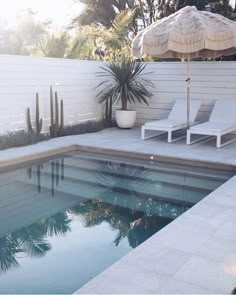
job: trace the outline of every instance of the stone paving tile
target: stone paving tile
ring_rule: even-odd
[[[174,277],[175,279],[183,281],[187,283],[199,286],[213,291],[217,294],[230,294],[231,290],[235,287],[236,281],[236,274],[230,272],[230,268],[229,270],[226,269],[230,266],[225,263],[219,263],[209,259],[196,256],[192,256],[188,261],[176,274]]]
[[[208,198],[204,200],[209,204],[221,206],[222,204],[223,208],[227,206],[227,207],[231,209],[235,209],[236,207],[236,199],[235,194],[230,191],[227,189],[226,189],[224,194],[223,190],[221,193],[216,192],[213,194],[211,194],[211,198],[209,201]]]
[[[106,293],[135,294],[145,293],[154,294],[202,294],[229,293],[236,284],[236,254],[234,248],[236,241],[235,235],[236,219],[236,177],[234,177],[191,209],[141,245],[79,290],[80,293],[91,293],[102,294]],[[79,145],[143,153],[161,156],[176,157],[185,159],[232,165],[236,165],[236,142],[217,150],[213,139],[189,146],[185,145],[185,139],[171,144],[166,143],[166,136],[144,141],[140,140],[140,127],[130,130],[122,130],[115,128],[107,129],[97,133],[57,138],[26,147],[8,149],[0,152],[0,162],[9,159],[14,159],[28,155],[33,155],[43,151],[48,151],[77,144]]]
[[[236,251],[235,242],[229,242],[229,240],[217,237],[212,237],[212,238],[206,241],[200,248],[196,250],[195,254],[200,257],[209,259],[215,261],[219,262],[219,263],[223,261],[227,263],[229,263],[236,260]],[[235,283],[236,285],[236,280]]]
[[[231,207],[211,202],[210,201],[206,202],[202,202],[195,205],[195,206],[185,213],[185,217],[190,216],[194,217],[194,216],[198,217],[198,224],[202,223],[211,225],[213,227],[218,228],[223,224],[228,221],[229,221],[230,215],[231,217],[234,211],[235,213],[235,210]]]
[[[187,283],[183,281],[178,280],[171,278],[172,279],[167,279],[163,285],[160,289],[157,290],[158,294],[202,294],[214,294],[214,291],[210,291],[199,286]]]
[[[86,134],[52,139],[45,142],[41,142],[31,146],[16,148],[0,151],[0,160],[5,160],[9,158],[14,158],[26,155],[54,149],[59,147],[72,145],[73,144],[79,144],[96,147],[111,148],[137,152],[150,153],[158,155],[178,157],[187,159],[198,160],[203,160],[228,164],[234,163],[236,166],[236,142],[217,150],[214,145],[210,144],[212,142],[203,142],[189,146],[185,145],[185,140],[183,140],[170,144],[166,142],[165,136],[148,140],[142,141],[140,137],[140,127],[136,128],[131,130],[122,130],[115,128],[107,129],[97,133]]]
[[[171,247],[175,249],[183,250],[183,249],[188,253],[194,253],[198,248],[202,246],[203,243],[209,239],[209,235],[211,235],[211,231],[209,229],[208,231],[196,229],[196,227],[193,231],[190,229],[183,229],[180,227],[174,231],[170,231],[169,233],[165,235],[160,233],[160,238],[164,245],[167,246]]]
[[[216,237],[221,238],[234,242],[236,246],[236,235],[234,234],[236,226],[235,223],[231,222],[226,222],[218,229],[214,235]]]
[[[167,277],[157,273],[153,271],[146,272],[145,274],[136,267],[132,267],[128,266],[130,271],[125,271],[125,268],[119,268],[118,272],[117,269],[110,272],[103,273],[102,276],[104,280],[102,284],[97,285],[96,281],[92,280],[91,282],[80,289],[74,294],[144,294],[144,289],[146,294],[157,294],[157,290],[164,284],[167,279]]]

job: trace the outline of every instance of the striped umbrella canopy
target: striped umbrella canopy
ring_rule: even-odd
[[[161,58],[178,58],[188,61],[187,66],[187,125],[189,128],[190,92],[190,60],[197,57],[208,58],[215,58],[224,55],[230,55],[236,53],[236,22],[228,19],[220,15],[205,11],[200,11],[194,6],[187,6],[173,14],[158,21],[137,34],[132,43],[132,55],[140,59],[144,55],[148,55]]]

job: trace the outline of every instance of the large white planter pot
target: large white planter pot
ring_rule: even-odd
[[[136,119],[136,111],[134,110],[116,110],[116,120],[118,127],[123,128],[132,128],[134,126]]]

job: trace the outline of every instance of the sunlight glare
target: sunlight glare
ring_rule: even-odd
[[[23,12],[29,8],[35,12],[37,12],[37,17],[42,20],[48,19],[52,19],[54,25],[59,26],[68,25],[71,19],[81,11],[81,4],[76,3],[72,0],[0,0],[0,23],[5,19],[10,27],[16,23],[16,17]]]

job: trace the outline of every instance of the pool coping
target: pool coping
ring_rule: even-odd
[[[89,152],[107,155],[118,156],[122,156],[136,159],[140,159],[155,162],[163,162],[175,164],[186,165],[206,168],[223,170],[236,171],[236,165],[231,165],[216,161],[209,161],[184,158],[158,155],[159,154],[154,154],[138,152],[134,152],[123,150],[107,148],[93,147],[84,145],[76,144],[72,144],[67,146],[63,146],[59,148],[54,148],[43,152],[39,152],[33,153],[27,155],[16,157],[6,160],[0,160],[0,167],[3,171],[15,168],[22,167],[22,164],[27,165],[36,162],[40,160],[45,160],[48,158],[56,156],[68,152],[76,151]]]
[[[123,294],[140,293],[145,294],[166,293],[190,293],[194,294],[211,293],[229,293],[236,284],[236,274],[227,275],[222,269],[223,262],[218,257],[209,259],[192,246],[196,238],[200,239],[208,232],[209,236],[212,232],[215,240],[231,245],[236,239],[229,238],[230,234],[228,229],[232,224],[236,223],[236,219],[231,220],[232,216],[236,215],[236,202],[233,198],[236,187],[236,176],[234,176],[219,188],[206,197],[191,209],[160,231],[137,248],[90,281],[76,292],[80,294]],[[0,160],[0,167],[3,171],[17,167],[42,159],[68,152],[77,150],[82,151],[102,153],[123,156],[130,156],[134,158],[140,158],[153,161],[160,161],[191,164],[203,167],[236,170],[236,165],[231,165],[225,164],[219,161],[210,161],[188,159],[179,157],[164,157],[157,154],[134,152],[118,149],[110,149],[75,143],[69,144],[60,144],[60,147],[51,147],[42,152],[31,152],[26,155],[18,156],[11,156],[4,160]],[[189,241],[191,247],[185,251],[180,247],[168,245],[172,235],[179,240],[181,238]],[[203,269],[196,275],[195,266],[207,266],[212,264],[216,266],[211,268],[214,275],[214,281],[208,284],[203,278],[210,274]],[[165,268],[165,265],[169,265],[169,269],[178,264],[178,268],[175,273],[164,272],[156,267],[157,262]],[[169,263],[167,257],[162,257],[167,252],[174,260],[182,256],[182,263],[176,262]],[[219,229],[213,225],[211,220],[214,216],[214,212],[219,215],[219,207],[223,211],[223,215],[218,216],[219,222],[215,217],[214,222],[219,225]],[[200,248],[203,252],[204,245],[212,239],[205,238]],[[130,272],[139,279],[134,281],[130,276]],[[149,252],[157,256],[150,261]],[[193,229],[196,231],[196,237],[190,236]],[[228,232],[228,236],[224,234],[224,227]],[[153,253],[153,248],[156,248],[157,254]],[[236,252],[232,251],[233,254],[236,258]],[[180,236],[176,237],[176,230]],[[218,281],[222,282],[220,287]],[[214,271],[215,268],[220,271]],[[15,148],[15,150],[23,148]],[[139,261],[142,261],[141,266]]]

